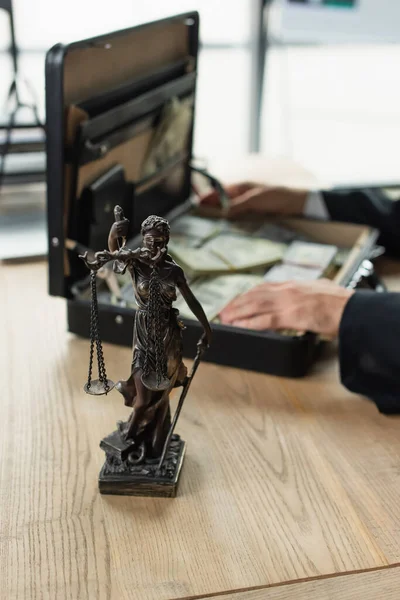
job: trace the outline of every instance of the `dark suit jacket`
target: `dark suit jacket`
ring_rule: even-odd
[[[359,290],[352,296],[346,306],[340,326],[339,337],[339,355],[341,382],[351,391],[363,395],[373,400],[381,412],[388,414],[400,413],[400,293],[378,293],[371,291]],[[378,191],[335,192],[324,192],[323,197],[332,220],[365,224],[380,230],[379,244],[385,247],[389,255],[400,257],[400,201],[393,201],[386,198]]]
[[[378,190],[364,190],[348,192],[323,192],[323,198],[329,213],[332,220],[362,224],[368,225],[380,231],[379,244],[385,247],[388,255],[400,257],[400,200],[394,201],[387,198]]]

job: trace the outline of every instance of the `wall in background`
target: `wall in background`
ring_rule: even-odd
[[[400,133],[400,78],[398,74],[400,57],[400,44],[336,45],[315,46],[276,46],[270,51],[266,68],[266,83],[263,96],[263,117],[261,127],[262,151],[292,157],[320,177],[337,182],[400,179],[400,162],[398,148]],[[18,11],[17,27],[21,36],[26,32],[21,59],[21,71],[35,87],[44,117],[44,55],[46,47],[57,41],[68,41],[127,26],[140,22],[167,14],[198,8],[202,16],[202,38],[204,43],[213,45],[203,49],[200,56],[195,139],[195,154],[200,157],[222,155],[227,157],[247,152],[249,136],[251,69],[251,48],[247,46],[252,0],[169,0],[151,0],[151,11],[138,0],[118,0],[119,12],[111,11],[102,1],[86,0],[14,0]],[[11,75],[11,62],[4,52],[0,52],[0,116]],[[359,2],[382,6],[392,4],[389,0],[359,0]],[[80,20],[77,24],[74,14],[81,3]],[[395,15],[400,6],[400,0],[393,0]],[[232,8],[227,22],[230,4]],[[1,44],[4,39],[0,31]]]
[[[275,0],[272,5],[271,18],[272,33],[274,37],[285,43],[312,43],[373,42],[400,42],[400,0],[357,0],[354,8],[346,8],[322,6],[311,0],[307,3],[294,3],[288,0]]]
[[[263,101],[263,116],[261,129],[262,151],[288,156],[301,163],[323,180],[338,183],[400,182],[400,158],[398,148],[398,141],[400,137],[400,79],[398,66],[400,59],[400,44],[340,45],[275,47],[270,51],[266,72],[267,79]]]

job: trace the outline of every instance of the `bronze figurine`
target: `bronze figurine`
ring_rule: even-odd
[[[117,430],[102,440],[100,445],[106,453],[106,461],[98,479],[101,493],[144,495],[175,495],[179,473],[182,464],[185,444],[173,431],[184,399],[203,352],[208,348],[211,340],[211,327],[201,306],[189,288],[182,268],[176,264],[167,251],[170,229],[168,221],[162,217],[151,215],[142,222],[143,247],[132,250],[125,247],[129,223],[118,206],[114,208],[115,221],[111,227],[108,240],[109,250],[97,252],[93,260],[89,260],[87,252],[82,258],[92,272],[92,276],[108,262],[113,261],[114,272],[123,273],[128,269],[131,276],[137,305],[134,325],[133,346],[133,356],[130,375],[127,379],[116,383],[115,388],[122,394],[125,404],[133,409],[128,420],[117,424]],[[182,333],[184,326],[172,304],[176,299],[177,288],[203,327],[204,332],[198,343],[198,352],[190,376],[182,360]],[[169,395],[172,388],[183,387],[176,415],[171,424]],[[104,393],[108,392],[112,384],[106,377],[104,365],[99,382],[94,382],[97,386],[104,382]],[[90,378],[85,390],[91,393],[100,393],[90,390]]]

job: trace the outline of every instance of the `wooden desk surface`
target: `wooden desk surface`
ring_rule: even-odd
[[[400,550],[400,419],[380,416],[373,403],[346,391],[339,383],[334,347],[322,358],[311,375],[302,380],[289,380],[202,363],[184,408],[177,430],[189,442],[177,499],[164,499],[100,496],[96,481],[104,458],[98,441],[113,429],[116,421],[129,415],[117,392],[101,397],[88,396],[81,390],[87,374],[88,342],[66,333],[65,301],[48,296],[45,262],[0,267],[0,378],[2,382],[0,432],[1,459],[0,502],[0,597],[8,600],[65,599],[158,600],[225,596],[236,600],[301,600],[398,598]],[[130,349],[105,346],[108,375],[115,379],[125,377],[130,366]],[[389,265],[387,273],[392,285],[400,281],[398,268]]]

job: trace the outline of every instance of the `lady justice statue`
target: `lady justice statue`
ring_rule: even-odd
[[[170,228],[167,220],[151,214],[141,225],[142,247],[132,250],[124,247],[129,225],[119,206],[114,208],[114,213],[116,220],[111,227],[108,240],[109,250],[96,253],[93,261],[89,261],[87,253],[81,257],[92,271],[96,271],[112,260],[114,271],[122,274],[128,269],[132,279],[137,308],[134,325],[132,366],[130,376],[114,386],[122,394],[126,406],[132,407],[132,412],[127,422],[118,422],[117,430],[102,440],[100,445],[106,454],[106,461],[98,479],[101,493],[175,496],[179,472],[182,464],[185,444],[173,431],[181,406],[202,354],[209,346],[211,339],[211,327],[201,306],[189,288],[183,270],[167,253]],[[182,333],[184,326],[172,304],[176,299],[177,288],[203,327],[204,332],[198,343],[198,351],[190,376],[182,360]],[[184,387],[174,420],[171,424],[169,397],[172,388]]]

